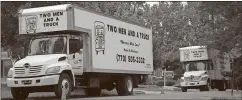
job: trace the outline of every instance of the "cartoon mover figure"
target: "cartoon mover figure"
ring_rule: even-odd
[[[27,17],[26,18],[26,32],[29,33],[35,33],[37,28],[37,24],[36,20],[37,22],[37,17],[35,16],[29,16]]]
[[[96,53],[98,56],[99,51],[100,52],[101,50],[104,55],[105,47],[105,24],[103,22],[97,21],[93,24],[95,24],[95,37],[96,35],[95,44]]]

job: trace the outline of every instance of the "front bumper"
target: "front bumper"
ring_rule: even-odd
[[[190,82],[184,81],[186,82],[180,82],[180,87],[185,87],[190,88],[188,87],[192,88],[195,87],[193,88],[203,86],[207,85],[207,81],[200,81],[194,82]]]
[[[53,85],[58,84],[59,78],[60,75],[47,75],[49,76],[44,76],[29,78],[7,78],[7,86],[10,87],[25,87],[40,86]]]

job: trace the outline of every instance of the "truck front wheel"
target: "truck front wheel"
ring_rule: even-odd
[[[62,75],[60,76],[58,84],[54,87],[54,90],[56,97],[60,99],[62,96],[62,91],[66,90],[65,91],[67,92],[63,92],[66,94],[66,98],[70,97],[72,86],[71,79],[69,75],[65,73],[62,73],[64,74],[60,74]]]
[[[210,85],[208,80],[207,85],[200,87],[199,91],[200,90],[201,91],[209,91]]]
[[[29,92],[25,91],[23,90],[25,89],[17,88],[11,88],[11,92],[14,99],[17,100],[23,100],[27,98],[29,94]]]
[[[133,81],[131,77],[129,76],[123,76],[121,79],[117,80],[116,89],[119,96],[123,96],[132,95],[133,93]]]

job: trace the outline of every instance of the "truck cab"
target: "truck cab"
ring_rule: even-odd
[[[62,33],[51,35],[53,34],[40,34],[32,36],[33,37],[30,41],[28,49],[28,55],[24,58],[16,62],[13,67],[9,71],[7,84],[11,89],[13,93],[14,98],[19,98],[22,92],[27,96],[27,94],[37,90],[42,91],[51,91],[54,87],[56,95],[61,95],[60,90],[55,84],[62,83],[60,87],[64,87],[68,94],[72,90],[75,85],[74,75],[83,75],[83,39],[81,34],[64,34],[65,32],[60,32]],[[26,90],[21,92],[21,89]],[[64,79],[58,79],[62,77]],[[60,76],[63,75],[63,77]]]
[[[206,91],[210,88],[208,86],[210,82],[209,83],[210,78],[209,75],[211,75],[211,71],[210,69],[211,65],[209,65],[209,61],[195,61],[191,62],[184,62],[183,67],[185,70],[185,72],[182,78],[181,77],[181,81],[180,86],[184,87],[182,89],[183,92],[187,91],[187,89],[197,89],[197,88],[201,90],[202,91]]]

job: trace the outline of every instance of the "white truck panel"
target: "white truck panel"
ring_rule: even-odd
[[[224,78],[222,74],[222,72],[230,72],[231,70],[230,65],[229,54],[227,53],[220,53],[219,50],[214,49],[210,49],[212,50],[209,50],[209,54],[211,57],[212,62],[213,60],[215,71],[215,75],[216,79],[220,79]]]
[[[220,59],[218,55],[219,55],[219,50],[214,49],[210,49],[209,52],[209,53],[211,57],[211,59],[214,65],[215,71],[214,75],[215,73],[215,79],[222,79],[223,77],[221,74],[221,68]]]
[[[208,58],[207,47],[197,46],[190,46],[192,47],[188,47],[180,48],[180,60],[181,62],[190,61],[195,61],[204,60],[208,60]]]
[[[118,20],[90,12],[76,8],[74,8],[75,26],[76,27],[78,27],[88,29],[92,31],[92,51],[93,69],[109,70],[118,71],[116,70],[138,71],[144,71],[152,73],[153,69],[153,63],[152,40],[152,33],[150,29],[145,28]],[[128,56],[135,56],[135,57],[136,62],[129,62],[129,60]],[[134,37],[128,35],[129,30],[135,31],[134,32]],[[124,59],[119,55],[126,55],[126,59]],[[116,27],[116,29],[115,30],[114,27],[112,32],[111,26]],[[140,57],[142,58],[138,59],[136,57]],[[144,37],[145,34],[146,37]],[[142,37],[143,34],[143,38]]]
[[[67,17],[68,15],[66,10],[68,6],[69,5],[58,5],[56,6],[50,6],[37,8],[25,9],[21,11],[20,10],[19,23],[19,34],[33,34],[45,32],[58,31],[67,30],[68,26],[68,22]]]

